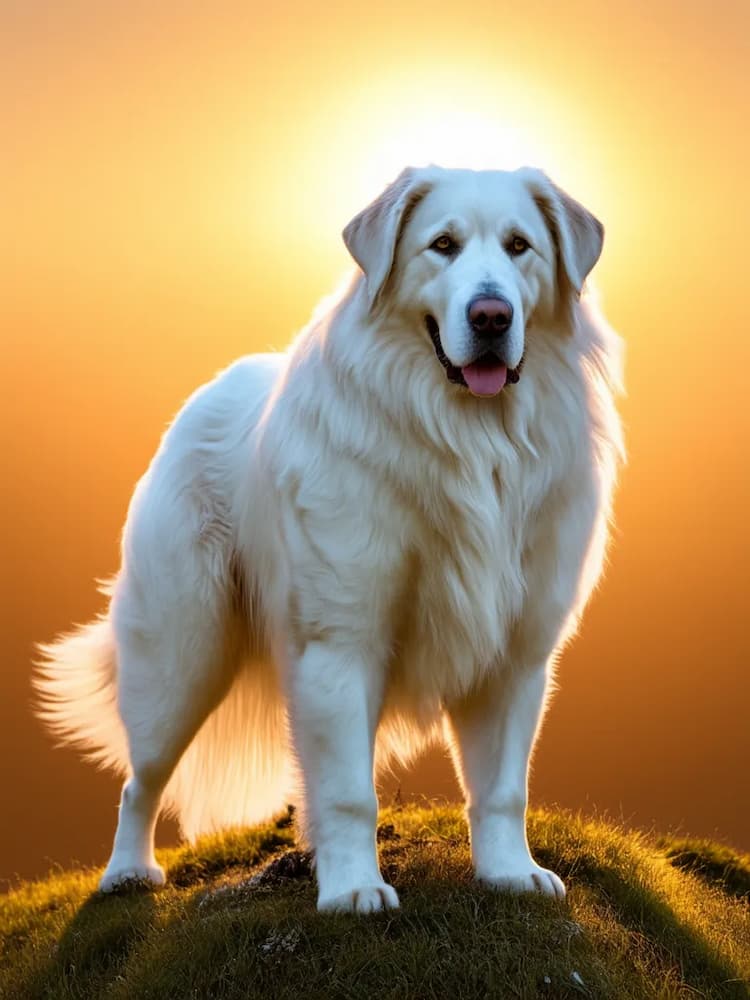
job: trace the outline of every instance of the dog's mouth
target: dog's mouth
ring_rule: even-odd
[[[487,351],[471,364],[461,367],[454,366],[445,355],[440,338],[438,323],[430,313],[425,318],[425,324],[433,344],[438,359],[445,369],[448,380],[452,383],[466,387],[475,396],[485,397],[497,395],[506,385],[518,383],[524,360],[523,356],[517,367],[510,369],[498,355],[491,351]]]

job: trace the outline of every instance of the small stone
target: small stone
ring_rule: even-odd
[[[284,953],[294,953],[300,941],[300,933],[296,930],[291,930],[287,934],[283,934],[278,931],[271,931],[266,940],[259,947],[259,951],[266,956],[277,955]]]

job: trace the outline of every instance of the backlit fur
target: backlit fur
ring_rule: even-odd
[[[172,808],[187,835],[264,818],[284,804],[298,769],[304,833],[316,851],[320,907],[366,911],[398,904],[377,868],[372,759],[409,758],[430,740],[447,738],[466,794],[477,875],[497,887],[562,893],[561,881],[532,862],[525,839],[526,776],[555,658],[577,625],[603,564],[612,491],[623,442],[613,400],[620,383],[620,343],[581,287],[601,248],[600,224],[537,171],[475,173],[430,168],[407,171],[345,230],[346,243],[362,269],[326,302],[284,354],[245,357],[192,396],[178,415],[132,499],[108,616],[49,647],[36,679],[45,719],[59,735],[127,774],[117,835],[104,889],[130,876],[164,879],[153,855],[153,827],[160,807]],[[489,286],[512,302],[515,317],[506,344],[510,368],[524,360],[520,381],[490,399],[448,382],[425,327],[425,315],[436,318],[444,351],[454,365],[468,365],[477,349],[466,321],[467,301]],[[461,241],[461,254],[446,261],[428,247],[446,227]],[[521,228],[534,249],[515,259],[505,251],[508,233]]]

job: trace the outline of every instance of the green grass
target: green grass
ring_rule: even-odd
[[[131,890],[109,898],[96,894],[97,871],[54,873],[47,880],[23,885],[0,900],[0,996],[13,1000],[107,998],[136,1000],[355,998],[476,1000],[480,998],[692,998],[744,998],[750,996],[750,858],[709,842],[649,837],[568,813],[534,812],[529,833],[537,860],[561,873],[570,891],[565,903],[530,895],[518,897],[492,893],[472,882],[465,822],[457,808],[438,807],[389,810],[381,816],[380,845],[383,872],[401,894],[402,910],[373,917],[318,915],[306,858],[295,855],[276,861],[293,848],[293,829],[285,822],[203,840],[195,847],[160,852],[170,874],[167,886],[155,892]],[[266,875],[251,886],[244,883],[271,862]]]

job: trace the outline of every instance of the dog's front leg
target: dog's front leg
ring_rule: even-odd
[[[315,852],[319,909],[367,913],[399,906],[396,891],[385,883],[379,869],[376,844],[377,804],[373,778],[373,759],[375,735],[382,700],[383,670],[360,653],[332,642],[309,642],[299,660],[292,666],[290,681],[291,719],[296,749],[303,774],[306,801],[305,822],[307,835]]]
[[[543,708],[547,683],[546,665],[530,668],[505,668],[494,675],[474,694],[450,706],[448,716],[454,735],[454,761],[465,792],[470,830],[472,853],[477,879],[496,888],[514,891],[537,891],[563,898],[565,894],[563,883],[556,874],[537,865],[531,855],[526,836],[527,780],[530,755]]]

